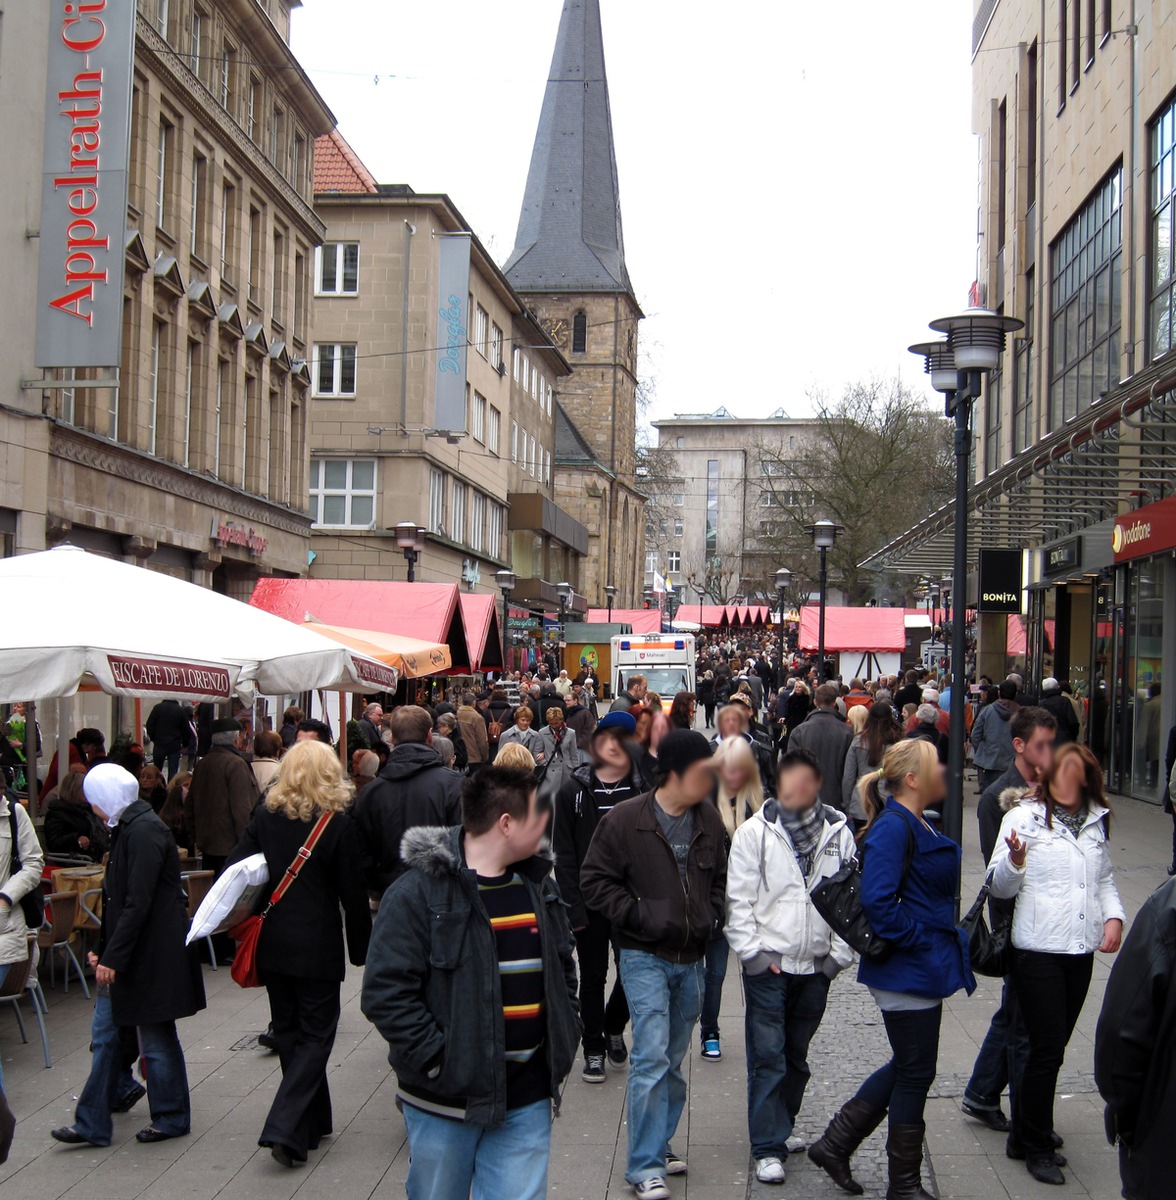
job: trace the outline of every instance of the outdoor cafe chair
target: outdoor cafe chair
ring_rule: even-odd
[[[48,953],[51,986],[55,986],[55,955],[60,951],[63,955],[64,990],[68,996],[70,967],[74,968],[86,999],[91,997],[81,964],[71,944],[78,916],[79,895],[75,892],[53,892],[46,899],[50,912],[49,920],[38,933],[38,945]]]
[[[36,934],[30,933],[28,940],[28,955],[24,961],[12,965],[0,986],[0,1003],[11,1005],[16,1016],[22,1040],[26,1045],[29,1040],[20,1002],[27,991],[40,1032],[45,1065],[48,1070],[52,1065],[42,1005],[39,995],[39,986],[32,972],[33,962],[36,951]]]
[[[187,914],[190,922],[215,881],[215,872],[210,869],[181,874],[181,880],[187,899]],[[213,970],[219,970],[216,953],[211,936],[206,936],[203,940],[205,941]]]

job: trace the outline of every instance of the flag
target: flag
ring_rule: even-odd
[[[653,592],[665,594],[669,590],[666,579],[660,572],[655,569],[653,573]]]

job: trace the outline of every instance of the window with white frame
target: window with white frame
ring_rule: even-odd
[[[449,534],[453,541],[464,542],[465,538],[466,495],[467,489],[464,483],[454,480],[451,493],[451,517]]]
[[[167,120],[161,119],[158,130],[156,197],[156,220],[159,227],[165,227],[170,217],[170,189],[173,173],[174,126]]]
[[[760,501],[760,506],[766,508],[777,507],[779,503],[776,493],[766,490],[761,492]]]
[[[486,505],[486,497],[482,492],[474,491],[471,498],[470,525],[468,543],[473,550],[480,551],[484,548]]]
[[[316,249],[316,295],[358,295],[359,242],[327,242]]]
[[[471,405],[470,428],[471,435],[478,441],[484,443],[486,438],[487,399],[479,393],[474,390]]]
[[[646,551],[645,572],[649,574],[657,572],[659,564],[659,555],[657,551]]]
[[[376,469],[375,459],[355,459],[312,457],[310,465],[310,513],[312,522],[315,526],[338,528],[372,528],[375,519]]]
[[[430,468],[429,483],[429,496],[428,527],[429,531],[437,533],[443,531],[445,516],[445,474],[437,468]]]
[[[550,485],[551,479],[551,456],[550,451],[544,449],[544,482]]]
[[[356,390],[356,344],[330,343],[319,343],[313,347],[313,374],[316,396],[354,397]]]
[[[513,378],[516,383],[521,381],[521,377],[522,361],[523,357],[518,347],[515,347],[512,352]]]
[[[681,570],[681,551],[669,551],[667,555],[667,564],[669,573],[679,573]]]
[[[505,527],[505,509],[502,505],[492,501],[489,506],[489,526],[485,552],[495,559],[500,559],[502,555],[503,534]]]
[[[500,410],[496,407],[490,406],[488,413],[487,438],[487,447],[493,454],[498,454],[500,450],[501,416]]]
[[[160,385],[162,325],[157,321],[152,324],[152,332],[147,423],[148,442],[147,451],[152,455],[156,454]]]
[[[684,507],[685,503],[685,495],[682,493],[672,494],[671,500],[673,507]]]
[[[674,535],[680,537],[684,535],[684,521],[680,518],[676,518],[674,521]]]
[[[490,350],[490,360],[495,369],[499,368],[503,361],[503,331],[496,323],[492,323],[491,327]]]
[[[537,369],[532,370],[530,391],[533,399],[538,399],[540,391],[541,377]]]
[[[483,357],[487,357],[489,348],[489,317],[487,311],[479,304],[475,307],[474,328],[474,346]]]
[[[531,365],[527,356],[523,355],[521,360],[522,364],[521,385],[524,391],[530,391],[531,369]]]
[[[529,471],[532,477],[536,477],[537,461],[537,443],[534,435],[530,435]]]
[[[519,427],[517,421],[512,420],[511,425],[511,463],[518,463]]]
[[[553,413],[553,388],[549,383],[546,388],[546,411],[549,416]]]

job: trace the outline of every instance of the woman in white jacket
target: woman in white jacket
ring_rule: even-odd
[[[1011,789],[1000,797],[1006,812],[990,866],[992,896],[1016,900],[1011,934],[1015,951],[1012,978],[1029,1039],[1029,1053],[1009,1141],[1009,1157],[1025,1157],[1028,1170],[1039,1181],[1061,1185],[1065,1160],[1055,1150],[1053,1110],[1057,1080],[1067,1046],[1089,989],[1094,952],[1113,953],[1119,949],[1125,913],[1114,880],[1107,844],[1110,819],[1101,768],[1087,747],[1071,742],[1059,749],[1038,793]]]
[[[749,1136],[759,1182],[783,1183],[787,1146],[810,1074],[807,1062],[808,1047],[824,1015],[830,980],[853,960],[852,948],[835,935],[814,908],[808,893],[817,881],[835,873],[855,855],[853,837],[844,815],[820,803],[822,771],[812,752],[799,748],[784,754],[779,766],[778,795],[734,832],[728,863],[726,939],[743,965],[746,1000],[746,1036]]]

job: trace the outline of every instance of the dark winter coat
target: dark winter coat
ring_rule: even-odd
[[[401,858],[400,847],[406,832],[416,826],[452,826],[460,823],[461,777],[443,766],[436,752],[427,744],[409,743],[394,748],[376,779],[356,802],[351,812],[360,832],[368,887],[381,893],[407,869]]]
[[[406,871],[384,895],[374,926],[363,984],[361,1010],[389,1043],[389,1061],[397,1075],[400,1096],[412,1105],[486,1127],[500,1126],[506,1119],[507,1090],[504,1022],[495,935],[478,893],[476,874],[465,865],[462,829],[416,828],[406,834],[401,850]],[[544,1049],[550,1074],[551,1095],[557,1108],[562,1086],[576,1058],[581,1031],[572,938],[565,909],[552,876],[549,851],[513,866],[526,885],[538,921],[543,964],[546,1035]]]
[[[233,851],[250,820],[259,795],[255,777],[249,764],[239,752],[232,747],[216,745],[197,763],[184,807],[186,827],[194,833],[197,846],[205,853],[217,857],[227,857]]]
[[[47,853],[59,855],[82,855],[96,862],[101,859],[106,849],[108,832],[94,815],[88,804],[78,804],[58,797],[50,802],[45,814],[44,825],[44,842]],[[78,839],[83,836],[89,838],[90,844],[85,850],[79,846]]]
[[[1171,1195],[1176,1174],[1176,1143],[1172,1136],[1176,1120],[1176,880],[1169,880],[1153,893],[1140,910],[1117,955],[1107,983],[1095,1038],[1094,1069],[1096,1084],[1106,1104],[1105,1120],[1108,1140],[1119,1143],[1122,1194],[1128,1200],[1154,1200]]]
[[[796,730],[807,718],[813,707],[813,702],[809,695],[793,691],[787,698],[784,708],[784,716],[786,727],[790,734]]]
[[[935,746],[940,764],[946,764],[948,760],[949,748],[949,738],[940,731],[936,725],[918,722],[905,737],[911,740],[924,740]]]
[[[687,888],[683,886],[675,854],[658,823],[653,792],[625,801],[611,809],[599,823],[580,871],[580,886],[585,906],[604,915],[611,923],[619,946],[651,953],[669,962],[690,963],[699,961],[724,920],[727,865],[725,826],[715,806],[705,802],[694,807],[694,831],[687,861]]]
[[[145,727],[146,733],[152,744],[153,752],[157,755],[167,755],[180,752],[191,739],[191,718],[187,709],[176,700],[163,700],[153,707],[146,721]]]
[[[358,833],[349,814],[337,813],[328,823],[318,843],[279,903],[266,915],[256,951],[259,969],[306,979],[341,980],[345,977],[343,925],[345,919],[350,960],[354,966],[364,964],[371,928],[370,905],[360,865],[362,855]],[[230,864],[257,853],[265,854],[270,884],[258,898],[257,912],[261,911],[314,827],[314,821],[291,820],[284,811],[272,812],[260,804],[229,860]]]
[[[576,734],[577,745],[581,750],[586,750],[597,723],[597,718],[585,705],[570,704],[566,711],[565,719],[567,724]]]
[[[1080,731],[1080,724],[1073,705],[1065,694],[1058,690],[1043,694],[1040,700],[1040,706],[1052,714],[1057,722],[1057,731],[1055,739],[1055,746],[1075,741]]]
[[[822,767],[821,801],[828,807],[841,812],[842,803],[842,783],[845,761],[853,735],[851,727],[832,709],[814,709],[799,727],[791,730],[788,745],[789,750],[805,748],[816,756]]]
[[[178,852],[171,832],[141,799],[127,808],[112,833],[111,849],[103,884],[103,917],[98,950],[100,964],[117,972],[111,990],[113,1020],[121,1026],[160,1024],[188,1016],[206,1007],[203,979],[196,947],[185,947],[188,920],[180,876]]]

